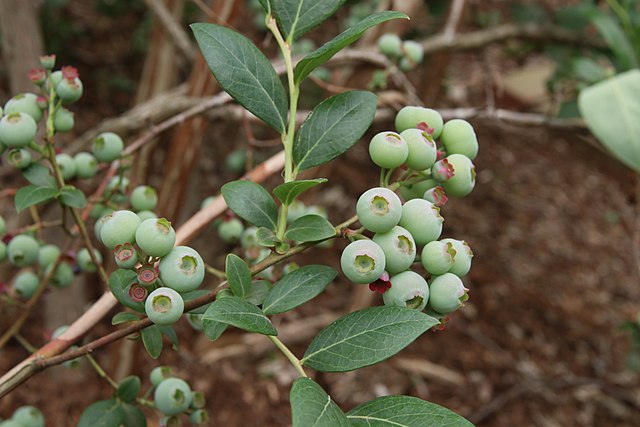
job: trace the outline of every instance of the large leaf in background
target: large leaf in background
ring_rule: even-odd
[[[376,109],[376,96],[370,92],[364,91],[349,91],[331,97],[316,106],[299,129],[293,151],[293,155],[296,171],[302,171],[328,162],[345,152],[358,141],[369,127],[374,117]]]
[[[221,86],[241,105],[280,133],[284,133],[288,110],[286,93],[279,77],[267,58],[249,39],[238,33],[225,27],[213,24],[198,23],[190,25],[206,61]]]
[[[473,424],[461,416],[441,406],[410,396],[384,396],[360,405],[346,414],[351,426],[357,427],[473,427]]]
[[[411,343],[427,330],[439,323],[435,318],[414,309],[392,306],[381,306],[368,308],[348,314],[340,318],[319,332],[310,345],[301,361],[305,365],[317,370],[325,372],[341,372],[353,370],[380,362],[394,355]]]
[[[580,112],[589,128],[617,159],[634,170],[640,173],[640,70],[631,70],[608,79],[582,90],[579,95],[578,102]]]
[[[628,38],[617,20],[612,16],[606,13],[599,11],[594,11],[591,15],[591,21],[598,30],[605,41],[614,54],[619,65],[624,71],[634,67],[638,67],[639,61],[632,43]]]
[[[330,17],[347,0],[268,0],[281,30],[286,39],[295,40]],[[262,2],[263,8],[266,2]]]
[[[290,395],[290,399],[293,427],[307,427],[311,426],[320,427],[350,427],[349,422],[343,412],[323,389],[310,378],[301,377],[294,382],[291,388]]]
[[[278,209],[275,202],[268,192],[258,184],[250,181],[234,181],[226,184],[221,188],[222,195],[228,207],[239,216],[254,225],[270,229],[275,231],[277,224]]]
[[[326,62],[342,49],[358,40],[364,33],[368,29],[383,22],[393,19],[404,18],[408,18],[406,14],[394,11],[383,11],[369,16],[355,25],[349,28],[313,52],[304,57],[296,66],[294,72],[294,79],[298,84],[315,69]]]
[[[330,267],[322,265],[308,265],[297,269],[287,274],[279,280],[269,292],[262,305],[264,313],[268,315],[286,312],[312,299],[323,291],[333,280],[338,273]]]

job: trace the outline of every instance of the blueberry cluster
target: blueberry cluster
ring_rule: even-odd
[[[0,427],[45,427],[45,420],[41,411],[35,407],[31,406],[22,406],[14,411],[14,412],[10,420],[0,421]]]
[[[173,376],[171,368],[164,366],[160,366],[153,369],[150,374],[150,379],[154,388],[154,402],[158,410],[165,415],[164,419],[161,421],[161,425],[181,425],[178,415],[185,413],[189,413],[189,419],[192,424],[199,425],[206,425],[210,419],[207,411],[202,409],[206,403],[203,392],[193,391],[187,382],[179,378]]]
[[[475,185],[475,168],[471,160],[477,156],[478,146],[476,136],[472,126],[464,120],[452,120],[445,123],[438,112],[427,108],[410,106],[398,111],[395,122],[396,132],[386,131],[375,135],[368,146],[371,160],[382,169],[382,186],[368,190],[359,197],[356,208],[359,220],[365,230],[375,233],[371,239],[361,234],[354,235],[355,240],[344,249],[341,258],[341,266],[345,276],[354,283],[369,284],[371,289],[382,292],[385,305],[396,305],[429,311],[441,317],[458,309],[467,298],[467,291],[461,280],[470,270],[473,253],[466,242],[449,238],[438,240],[442,233],[444,219],[439,209],[447,202],[447,196],[462,197],[470,193]],[[423,275],[411,270],[417,257],[427,274],[428,282]],[[402,170],[396,182],[387,186],[388,180],[397,167]],[[398,188],[404,199],[404,204],[393,190]]]
[[[391,60],[398,64],[399,68],[404,71],[410,71],[423,61],[424,57],[424,49],[420,43],[412,40],[408,40],[402,41],[398,35],[390,33],[388,33],[381,36],[378,41],[378,49]]]

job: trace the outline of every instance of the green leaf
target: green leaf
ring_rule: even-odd
[[[269,292],[271,287],[271,283],[265,280],[254,280],[251,287],[251,292],[244,298],[255,305],[262,305],[266,297]]]
[[[596,10],[591,17],[591,21],[605,41],[609,47],[614,53],[617,60],[624,71],[639,66],[639,61],[633,46],[617,20],[610,15]]]
[[[210,292],[209,290],[201,289],[197,289],[192,291],[181,294],[183,298],[185,304],[190,301],[194,299],[198,298]],[[210,303],[188,311],[188,313],[199,314],[203,314],[206,310],[210,304]]]
[[[69,207],[81,209],[87,206],[87,200],[83,192],[73,186],[64,186],[60,191],[58,195],[60,202],[64,205]]]
[[[264,55],[249,39],[238,33],[225,27],[213,24],[198,23],[191,25],[192,30],[209,67],[223,89],[229,93],[237,102],[280,133],[285,132],[288,110],[286,93],[279,77],[269,61]]]
[[[266,247],[273,247],[277,244],[281,242],[277,236],[275,232],[268,228],[263,227],[259,227],[256,232],[256,238],[258,245]]]
[[[18,213],[27,208],[37,204],[52,200],[57,194],[57,189],[47,186],[28,185],[20,188],[15,195],[15,206]]]
[[[119,427],[123,419],[123,414],[120,402],[115,399],[109,399],[95,402],[83,411],[83,412],[78,423],[78,427]]]
[[[124,323],[126,323],[139,320],[140,318],[136,315],[132,313],[128,312],[120,312],[116,314],[112,317],[111,323],[112,325],[116,325]]]
[[[120,382],[116,391],[116,396],[120,399],[126,402],[131,402],[135,400],[137,396],[140,391],[141,385],[141,381],[139,377],[133,375],[125,378]]]
[[[340,318],[324,329],[319,332],[310,345],[301,361],[305,365],[317,370],[325,372],[341,372],[353,370],[378,363],[392,356],[407,346],[430,328],[439,323],[436,319],[417,310],[402,307],[390,306],[368,308],[348,314]]]
[[[202,329],[206,336],[212,341],[217,340],[227,328],[229,325],[203,317]]]
[[[333,281],[337,274],[335,270],[330,267],[322,265],[309,265],[297,269],[289,273],[280,279],[269,292],[263,304],[263,312],[268,315],[282,313],[290,310],[312,299],[324,291],[329,284]]]
[[[321,240],[336,236],[336,231],[333,225],[325,218],[319,215],[311,214],[300,217],[294,221],[288,228],[285,234],[285,237],[290,240],[302,242],[308,242]]]
[[[156,325],[160,331],[162,335],[166,336],[168,338],[172,345],[173,350],[178,350],[179,346],[179,342],[177,334],[175,330],[172,326],[166,325]]]
[[[274,195],[284,204],[289,205],[303,192],[317,185],[329,181],[325,178],[318,178],[315,179],[292,181],[277,186],[273,191]]]
[[[304,57],[296,66],[294,72],[294,80],[298,84],[319,66],[325,63],[338,52],[358,40],[368,29],[381,23],[389,20],[401,18],[408,19],[407,15],[403,13],[394,11],[384,11],[370,15],[355,25],[349,28],[313,52]]]
[[[124,427],[146,427],[147,425],[146,417],[145,416],[141,409],[134,405],[126,403],[124,403],[121,405],[123,416],[122,423]]]
[[[138,283],[137,280],[137,275],[135,271],[126,269],[118,269],[109,275],[109,287],[115,298],[123,305],[141,313],[145,313],[144,302],[136,302],[131,299],[129,292],[131,286]]]
[[[236,296],[245,297],[251,290],[252,278],[251,273],[247,265],[241,258],[234,254],[227,254],[225,267],[227,280],[231,289]]]
[[[376,96],[370,92],[364,91],[349,91],[331,97],[316,106],[299,129],[294,146],[293,154],[296,170],[301,171],[326,163],[345,152],[363,135],[370,125],[374,117],[376,109]]]
[[[156,325],[152,325],[148,327],[141,330],[142,339],[144,346],[148,353],[153,359],[157,359],[160,355],[162,351],[163,346],[162,335],[159,329]]]
[[[347,413],[347,417],[352,427],[469,427],[473,427],[472,423],[459,415],[439,405],[428,402],[415,397],[407,396],[383,396],[358,406]]]
[[[640,123],[638,119],[640,115],[640,70],[632,70],[618,75],[584,89],[580,93],[578,99],[579,110],[589,128],[617,159],[637,172],[640,172]]]
[[[25,178],[32,184],[38,186],[42,186],[54,188],[56,187],[56,183],[55,179],[51,174],[48,168],[38,163],[31,163],[26,169],[22,169],[22,173]]]
[[[291,41],[298,38],[333,15],[336,11],[346,0],[269,0],[270,3],[280,28],[285,38]]]
[[[350,427],[349,422],[345,415],[339,407],[321,387],[310,378],[301,377],[294,381],[290,393],[290,399],[293,427],[306,427],[310,426],[321,427]]]
[[[233,181],[224,185],[221,190],[224,199],[228,207],[239,216],[254,225],[275,230],[277,225],[277,221],[278,209],[275,202],[267,191],[263,187],[256,183],[249,181]]]
[[[251,303],[239,297],[234,296],[230,296],[214,301],[204,315],[202,320],[211,320],[227,324],[250,332],[254,332],[265,335],[277,335],[277,331],[269,320],[260,309]]]

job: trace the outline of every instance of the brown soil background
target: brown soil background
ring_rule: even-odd
[[[453,316],[445,331],[429,332],[388,362],[347,374],[312,374],[345,411],[377,396],[387,394],[408,394],[441,404],[477,422],[478,426],[639,426],[640,386],[637,375],[624,367],[630,345],[628,334],[619,330],[622,323],[637,316],[640,294],[636,239],[638,235],[637,176],[574,133],[476,120],[474,124],[481,147],[476,163],[479,183],[468,199],[451,201],[441,210],[446,220],[444,236],[468,240],[475,253],[473,269],[465,281],[471,297],[465,308]],[[206,395],[213,426],[285,426],[290,424],[288,390],[296,373],[266,339],[232,331],[213,344],[182,321],[177,327],[181,343],[178,353],[167,346],[157,362],[149,358],[138,341],[128,350],[120,342],[94,354],[109,372],[115,372],[123,351],[133,351],[133,373],[143,377],[143,390],[148,387],[147,373],[160,363],[172,366],[177,374]],[[104,118],[117,115],[131,105],[130,93],[105,89],[99,76],[115,71],[134,80],[139,75],[143,58],[118,45],[118,38],[139,24],[135,19],[102,19],[87,35],[65,51],[61,61],[79,66],[87,95],[75,109],[78,135]],[[0,416],[8,417],[19,405],[34,404],[45,413],[48,426],[74,426],[83,409],[94,401],[110,397],[111,389],[84,363],[79,369],[55,368],[40,374],[0,401]],[[346,155],[312,173],[330,178],[328,185],[305,196],[305,202],[325,204],[335,224],[353,215],[356,196],[377,183],[377,172],[366,156],[366,137]],[[193,173],[182,220],[195,211],[201,199],[233,177],[221,167],[223,156],[246,139],[236,124],[209,126],[201,162]],[[276,317],[276,325],[296,328],[293,334],[282,338],[301,356],[318,326],[304,326],[305,319],[325,322],[350,308],[356,290],[340,274],[326,293],[292,313]],[[482,54],[455,55],[449,69],[458,85],[481,80],[482,68],[467,66],[483,62]],[[234,248],[224,247],[211,226],[193,244],[211,265],[221,267],[224,253]],[[343,241],[328,249],[317,249],[294,259],[300,264],[322,261],[337,268]],[[46,325],[42,313],[36,313],[22,334],[36,345],[57,325]],[[0,353],[0,372],[4,372],[28,354],[13,340]],[[473,105],[482,105],[485,89],[468,84],[465,88]],[[501,71],[515,66],[499,49],[491,51]],[[12,308],[0,308],[0,330],[4,330],[16,313]],[[80,27],[90,17],[80,16],[72,1],[64,10]],[[21,185],[22,179],[16,174],[2,174],[2,188]],[[112,329],[106,319],[86,339],[95,338]],[[392,123],[378,123],[368,133],[390,128]],[[9,218],[11,204],[3,199],[0,209]],[[456,106],[445,95],[436,107]],[[152,184],[162,178],[160,168],[151,177]],[[157,417],[148,411],[149,425],[156,425]],[[417,82],[421,78],[419,70],[410,76]],[[100,290],[90,288],[85,292],[97,295]],[[0,99],[9,98],[4,86]],[[266,186],[276,185],[276,176]]]

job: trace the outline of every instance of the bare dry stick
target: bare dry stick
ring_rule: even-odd
[[[185,57],[190,62],[195,58],[196,52],[195,48],[192,43],[190,38],[187,33],[179,23],[174,18],[171,12],[167,8],[163,1],[159,0],[144,0],[147,6],[156,16],[171,36],[175,44]]]

